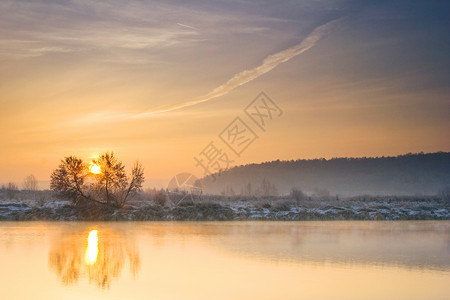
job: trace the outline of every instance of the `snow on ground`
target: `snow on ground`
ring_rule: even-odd
[[[286,197],[255,198],[203,196],[199,201],[192,201],[183,203],[178,206],[171,206],[161,207],[148,200],[136,200],[128,204],[125,208],[98,214],[83,214],[70,206],[70,202],[58,199],[36,200],[25,199],[19,200],[0,200],[0,220],[87,220],[91,219],[110,220],[247,220],[390,220],[450,220],[450,202],[431,197],[363,197],[338,200],[334,198],[305,200],[296,202]]]

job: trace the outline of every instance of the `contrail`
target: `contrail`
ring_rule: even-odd
[[[199,30],[198,29],[192,26],[187,25],[182,23],[177,23],[177,25],[191,29],[195,30]]]
[[[264,59],[261,65],[249,70],[245,70],[237,74],[225,83],[207,94],[191,100],[171,105],[162,106],[154,110],[135,115],[135,118],[143,118],[150,115],[169,112],[196,105],[224,95],[237,87],[249,82],[270,71],[282,63],[286,62],[296,56],[310,49],[328,32],[332,25],[339,21],[339,19],[331,21],[316,28],[304,39],[298,44],[277,53],[270,55]]]
[[[105,112],[98,114],[85,116],[75,122],[79,123],[94,122],[100,120],[104,121],[108,119],[116,121],[120,119],[125,120],[136,119],[140,119],[170,112],[202,103],[224,95],[237,87],[249,82],[270,71],[280,64],[286,62],[296,56],[312,48],[329,30],[332,26],[341,19],[336,19],[320,26],[316,28],[304,39],[298,44],[279,52],[268,56],[263,60],[262,64],[254,68],[240,72],[235,75],[224,84],[216,88],[207,94],[188,101],[170,105],[162,106],[156,109],[137,114],[127,113],[118,114],[113,112]],[[179,25],[185,25],[180,23]]]

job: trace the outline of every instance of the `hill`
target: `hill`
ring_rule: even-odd
[[[423,153],[399,155],[394,157],[344,158],[281,161],[279,160],[268,162],[238,166],[215,175],[216,181],[211,180],[211,176],[204,178],[202,183],[206,193],[223,194],[231,195],[236,194],[268,196],[279,194],[288,194],[295,187],[310,195],[320,196],[335,195],[349,196],[366,194],[377,195],[433,195],[446,186],[450,186],[450,152],[438,152],[436,153]]]

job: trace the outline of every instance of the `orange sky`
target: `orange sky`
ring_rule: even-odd
[[[312,4],[308,2],[262,6],[256,3],[226,4],[216,1],[209,3],[138,1],[125,5],[118,1],[89,3],[80,0],[61,3],[0,1],[0,184],[12,181],[19,183],[29,174],[34,174],[45,188],[51,172],[63,157],[74,154],[89,160],[104,151],[115,151],[129,167],[138,158],[146,169],[147,186],[164,186],[173,175],[182,172],[191,172],[202,177],[202,170],[195,166],[194,159],[212,140],[238,164],[283,159],[353,156],[382,156],[424,151],[450,151],[449,84],[448,27],[438,8],[405,2],[402,8],[387,4],[374,6],[364,1],[355,6],[349,1],[328,1]],[[275,55],[284,55],[307,38],[317,27],[338,19],[311,47],[247,81],[243,81],[208,101],[168,112],[149,114],[162,106],[176,107],[181,103],[207,95],[243,72],[257,69]],[[259,138],[237,158],[217,136],[238,115],[253,128]],[[263,90],[283,111],[283,115],[272,120],[264,133],[245,115],[244,109]]]

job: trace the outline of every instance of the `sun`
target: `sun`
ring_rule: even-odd
[[[91,165],[90,166],[90,172],[94,174],[99,174],[101,171],[100,166],[96,165],[97,164],[93,164]]]

